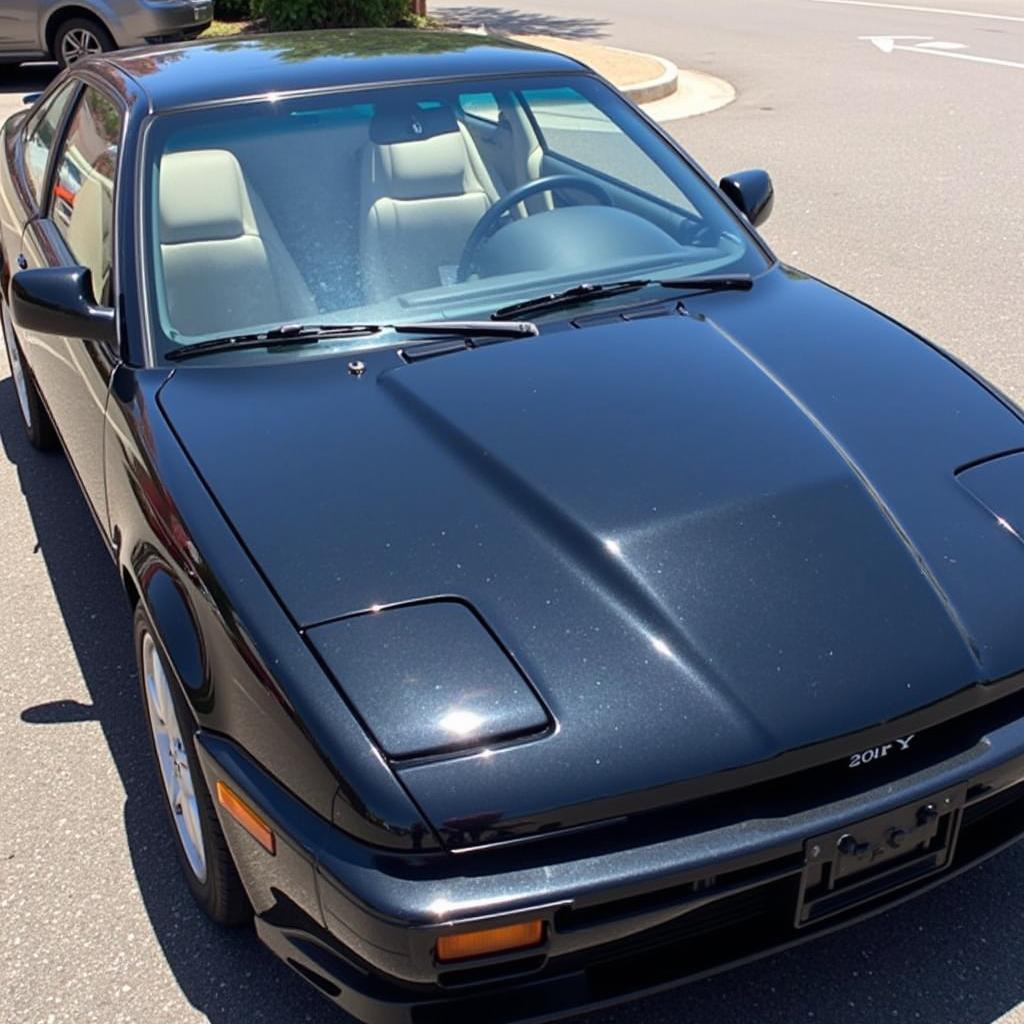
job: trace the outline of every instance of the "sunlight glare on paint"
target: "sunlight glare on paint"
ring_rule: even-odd
[[[659,637],[651,636],[651,643],[654,649],[660,654],[666,657],[673,657],[673,652],[667,643]]]
[[[1019,536],[1018,532],[1012,524],[1003,517],[999,516],[997,518],[997,524],[1001,527],[1015,536]]]
[[[466,736],[476,731],[483,722],[483,718],[474,712],[466,710],[453,710],[444,716],[440,721],[441,727],[458,736]]]

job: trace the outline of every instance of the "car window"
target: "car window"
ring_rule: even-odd
[[[592,169],[669,203],[686,208],[691,204],[681,203],[680,188],[640,146],[623,146],[621,128],[600,108],[571,86],[540,90],[525,90],[521,96],[532,115],[543,145],[553,157],[560,157]]]
[[[759,272],[767,262],[730,207],[645,119],[602,82],[582,73],[569,79],[564,75],[417,83],[311,95],[290,95],[159,114],[148,127],[142,161],[146,275],[154,350],[163,355],[200,342],[296,323],[382,323],[487,317],[500,306],[582,282],[609,282],[625,278]],[[353,347],[392,343],[383,335],[337,342]],[[543,122],[546,146],[541,144],[533,125]]]
[[[497,125],[500,120],[500,107],[493,92],[477,92],[475,93],[464,93],[459,95],[459,104],[463,113],[475,118]]]
[[[89,87],[84,91],[72,118],[59,158],[51,192],[49,215],[65,240],[74,259],[91,270],[95,302],[105,305],[111,305],[110,291],[113,241],[113,192],[121,130],[122,115],[115,103],[96,89]]]
[[[44,197],[45,181],[49,157],[61,119],[77,84],[72,80],[48,98],[33,114],[26,126],[25,135],[25,169],[37,204],[42,205]]]

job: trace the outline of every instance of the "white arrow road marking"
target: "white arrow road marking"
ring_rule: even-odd
[[[1024,70],[1024,63],[974,55],[960,52],[953,52],[966,48],[965,44],[934,40],[930,37],[914,36],[860,36],[859,39],[869,41],[884,53],[888,54],[896,51],[921,54],[964,60],[986,64],[1015,68]],[[898,41],[907,39],[922,40],[914,45],[900,45]]]
[[[909,35],[902,35],[900,36],[860,36],[859,39],[872,42],[879,49],[885,53],[891,53],[896,47],[897,40],[931,40],[935,37],[927,36]]]
[[[1024,23],[1024,16],[1018,16],[962,10],[900,4],[883,3],[872,0],[814,0],[814,2],[911,11],[924,13],[1007,21]]]

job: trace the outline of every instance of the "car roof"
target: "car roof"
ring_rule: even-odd
[[[453,31],[385,30],[352,29],[218,38],[195,42],[117,51],[104,56],[103,61],[135,80],[147,94],[153,111],[264,94],[444,78],[477,77],[582,70],[582,65],[566,56],[509,40]]]

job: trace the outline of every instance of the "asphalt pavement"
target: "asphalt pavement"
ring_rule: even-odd
[[[1018,401],[1024,401],[1024,4],[1019,0],[948,0],[952,7],[839,0],[717,0],[713,3],[598,0],[469,5],[434,1],[433,10],[454,9],[461,21],[522,33],[552,33],[659,53],[680,65],[717,74],[736,86],[737,101],[722,110],[666,126],[715,175],[754,165],[770,168],[777,186],[776,210],[764,233],[782,258],[857,294],[968,360]],[[337,1023],[344,1019],[243,931],[226,933],[207,925],[191,904],[170,855],[169,836],[146,746],[129,637],[130,622],[114,573],[63,458],[35,456],[22,438],[13,388],[0,359],[0,892],[0,1022]],[[938,1024],[1024,1023],[1024,846],[874,920],[710,980],[584,1019],[587,1024],[774,1024],[921,1020]],[[0,115],[46,81],[47,71],[0,69]]]

